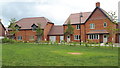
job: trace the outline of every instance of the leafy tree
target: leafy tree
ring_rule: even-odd
[[[66,35],[72,35],[74,33],[74,29],[70,23],[71,23],[70,19],[67,24],[67,28],[65,32],[63,33]]]
[[[9,20],[10,24],[8,27],[11,31],[10,30],[10,35],[12,35],[11,38],[14,39],[14,36],[17,31],[18,31],[19,27],[16,27],[16,21],[18,21],[14,18],[13,18]]]
[[[42,36],[43,36],[43,31],[41,27],[41,24],[38,24],[38,28],[36,29],[37,37],[37,41],[40,41]]]
[[[113,37],[115,37],[116,33],[117,34],[119,30],[119,29],[115,27],[117,26],[110,25],[105,28],[109,33],[109,37],[110,35],[112,38],[112,42],[114,42],[114,38]],[[118,24],[117,19],[116,13],[114,12],[109,12],[109,14],[113,23],[114,24]]]

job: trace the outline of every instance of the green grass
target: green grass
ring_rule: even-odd
[[[118,48],[114,48],[114,49],[106,47],[107,48],[103,47],[98,48],[94,47],[90,47],[78,46],[62,46],[58,45],[60,46],[50,45],[42,45],[30,43],[18,43],[14,44],[3,44],[2,47],[3,52],[2,54],[3,62],[3,66],[118,66]],[[70,52],[78,52],[83,54],[77,55],[67,54]]]

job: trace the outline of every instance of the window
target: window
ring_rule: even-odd
[[[92,35],[88,35],[88,39],[99,39],[99,35],[97,34],[90,34]]]
[[[107,27],[107,23],[105,21],[103,25],[105,27]]]
[[[32,29],[34,32],[37,28],[37,26],[35,25],[34,26],[33,24]]]
[[[95,24],[90,24],[90,29],[95,29]]]
[[[34,40],[34,36],[29,36],[29,40]]]
[[[80,25],[76,25],[76,29],[80,29]]]
[[[80,40],[80,35],[74,35],[74,40]]]
[[[18,40],[22,40],[22,36],[18,36]]]

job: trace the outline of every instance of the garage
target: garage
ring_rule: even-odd
[[[49,40],[53,42],[57,41],[56,40],[56,36],[50,36]]]

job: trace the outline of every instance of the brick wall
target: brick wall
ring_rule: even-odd
[[[78,42],[80,41],[80,40],[74,40],[74,35],[80,35],[80,31],[81,31],[81,41],[84,41],[85,41],[85,31],[84,30],[85,28],[83,23],[81,26],[81,29],[76,29],[76,25],[72,25],[72,26],[74,29],[74,34],[73,34],[70,36],[71,40],[71,41]],[[64,25],[64,33],[66,31],[67,27],[67,25]],[[67,36],[64,36],[65,41],[67,41]]]
[[[0,25],[0,36],[5,36],[5,30],[1,24]]]
[[[93,14],[89,20],[85,23],[86,30],[86,34],[87,33],[92,30],[107,30],[104,28],[108,28],[103,26],[104,22],[108,23],[107,24],[107,26],[113,26],[111,27],[116,28],[116,24],[113,24],[101,11],[100,12],[98,8]],[[95,29],[90,29],[90,24],[93,24],[91,23],[95,24]],[[113,39],[111,37],[108,38],[109,42]],[[95,40],[96,42],[99,41],[100,43],[101,40]],[[115,41],[115,35],[113,37],[114,39],[114,43]],[[100,36],[101,39],[102,39],[103,36]],[[86,37],[86,39],[87,39],[87,38]]]
[[[54,24],[50,23],[47,23],[47,24],[44,29],[44,42],[46,38],[46,40],[49,40],[48,35],[49,32]]]

